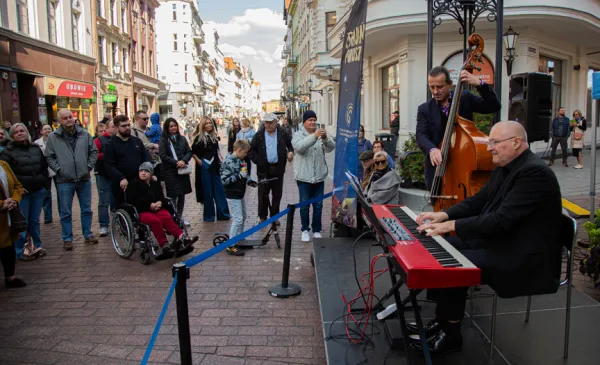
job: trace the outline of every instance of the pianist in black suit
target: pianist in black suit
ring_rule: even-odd
[[[490,285],[501,297],[513,297],[547,292],[557,285],[556,261],[561,252],[561,244],[558,240],[562,210],[560,187],[553,171],[538,157],[530,151],[525,130],[518,122],[507,121],[496,124],[491,130],[488,149],[496,166],[491,175],[489,182],[476,194],[444,212],[422,213],[417,217],[418,230],[430,236],[455,232],[457,236],[450,236],[446,239],[459,249],[464,256],[482,270],[482,283]],[[437,302],[436,319],[426,326],[426,330],[432,353],[443,353],[460,349],[462,345],[460,325],[465,309],[467,288],[429,289],[427,297]]]
[[[427,188],[430,190],[435,173],[436,166],[442,163],[442,156],[439,147],[443,139],[450,109],[452,102],[451,88],[452,84],[448,70],[444,67],[439,66],[433,68],[428,74],[428,83],[432,95],[431,99],[418,107],[416,134],[416,141],[425,156],[425,180]],[[489,114],[499,111],[501,107],[501,103],[492,88],[474,75],[464,70],[460,73],[460,81],[475,87],[481,96],[477,96],[466,90],[462,94],[459,111],[460,116],[469,120],[473,120],[473,113]]]

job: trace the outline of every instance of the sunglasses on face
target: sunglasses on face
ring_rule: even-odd
[[[149,120],[149,117],[144,117],[146,118],[141,118],[141,119],[146,121]]]
[[[374,165],[385,165],[387,161],[385,160],[381,160],[373,162],[376,164]]]

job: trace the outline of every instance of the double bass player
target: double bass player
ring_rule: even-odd
[[[427,188],[431,189],[436,167],[442,163],[442,155],[440,149],[449,116],[453,98],[452,91],[452,82],[449,71],[444,66],[436,66],[428,73],[428,85],[433,97],[418,107],[416,134],[416,141],[425,156],[425,180]],[[473,120],[473,113],[489,114],[499,111],[501,107],[501,103],[492,88],[474,75],[464,69],[459,76],[460,81],[476,87],[480,96],[475,95],[468,91],[464,91],[460,100],[459,115],[467,120]]]

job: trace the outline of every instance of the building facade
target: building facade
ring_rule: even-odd
[[[365,44],[361,117],[361,123],[365,126],[367,138],[373,140],[377,133],[388,132],[391,115],[397,109],[400,114],[400,149],[403,141],[415,132],[417,107],[427,99],[427,0],[403,0],[402,7],[394,0],[369,1],[367,16],[367,30]],[[575,109],[580,109],[589,120],[591,116],[591,83],[589,79],[592,71],[600,70],[600,46],[597,40],[600,35],[600,5],[597,1],[585,0],[569,3],[568,7],[561,0],[504,0],[504,32],[511,26],[519,35],[511,74],[530,72],[543,72],[553,75],[553,109],[564,106],[569,117]],[[308,3],[298,2],[314,9],[314,17],[309,17],[315,31],[309,35],[314,44],[309,71],[304,72],[301,65],[293,81],[302,83],[306,74],[313,78],[312,89],[324,90],[322,97],[319,92],[310,92],[310,104],[330,133],[336,132],[338,82],[344,25],[348,18],[353,1],[315,0]],[[476,32],[484,38],[486,65],[478,75],[490,84],[501,82],[502,119],[508,119],[510,77],[507,73],[506,62],[495,66],[495,22],[489,22],[484,13],[475,24]],[[442,23],[434,29],[433,65],[446,65],[456,75],[462,64],[462,52],[463,36],[457,31],[459,24],[449,17],[442,17]],[[297,0],[291,0],[288,10],[288,21],[303,23],[301,12],[294,7]],[[293,31],[292,54],[302,49],[294,50],[306,41],[301,39],[303,31]],[[535,142],[531,148],[538,153],[548,147],[545,142]],[[502,67],[502,80],[494,80],[494,67]],[[290,64],[288,55],[287,67],[288,73]],[[586,141],[592,137],[587,132]],[[287,77],[288,90],[291,85]],[[332,76],[326,71],[331,68]]]
[[[30,0],[0,1],[0,119],[15,122],[27,123],[38,120],[44,123],[52,122],[60,108],[70,108],[76,118],[80,119],[85,128],[92,129],[95,122],[95,64],[91,29],[94,21],[93,4],[90,0],[71,1],[59,0],[38,1]]]
[[[179,120],[184,120],[194,119],[201,116],[205,113],[205,105],[203,99],[205,88],[203,81],[203,74],[208,65],[207,55],[202,48],[205,38],[202,28],[203,24],[199,14],[197,2],[192,0],[162,0],[156,12],[157,34],[157,44],[162,45],[157,50],[157,59],[159,80],[167,85],[168,93],[160,98],[160,114],[164,117],[173,117]]]

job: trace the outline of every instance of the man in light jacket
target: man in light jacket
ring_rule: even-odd
[[[296,160],[294,164],[294,177],[298,185],[300,198],[300,202],[304,202],[324,194],[324,181],[328,174],[328,169],[325,158],[325,154],[331,152],[335,149],[335,143],[332,138],[328,136],[326,130],[316,128],[317,114],[311,110],[307,110],[303,115],[303,123],[298,131],[293,134],[292,145],[296,154]],[[322,222],[321,223],[322,207],[322,200],[312,204],[313,208],[313,217],[311,226],[314,238],[321,238]],[[309,225],[309,212],[310,206],[300,208],[302,228],[302,242],[310,242]]]
[[[94,167],[97,160],[98,154],[95,144],[91,135],[80,126],[75,125],[75,119],[69,109],[60,109],[57,116],[60,127],[50,134],[46,143],[46,157],[49,167],[56,173],[57,193],[59,195],[60,209],[59,209],[64,250],[73,250],[72,219],[72,210],[73,196],[77,193],[81,214],[82,233],[87,244],[99,244],[91,230],[93,214],[91,207],[92,193],[92,186],[90,172]]]

